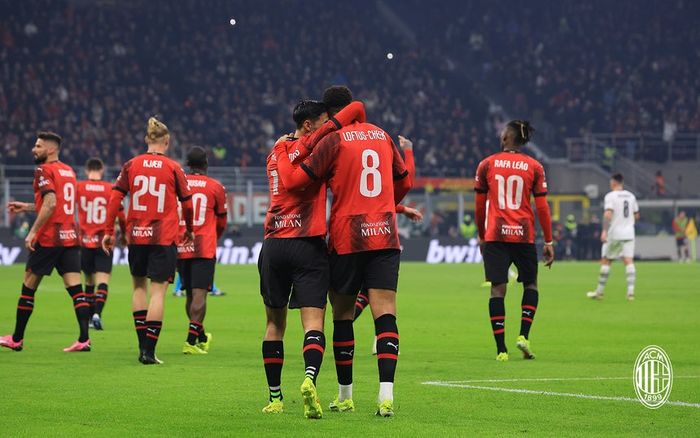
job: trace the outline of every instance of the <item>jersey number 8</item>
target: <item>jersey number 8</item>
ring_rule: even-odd
[[[362,163],[363,169],[360,178],[360,185],[359,189],[361,194],[366,197],[371,198],[379,196],[382,190],[381,172],[379,172],[379,156],[376,151],[369,149],[365,149],[362,153]],[[369,188],[369,177],[371,174],[373,182],[371,191]],[[369,160],[371,156],[371,166]]]

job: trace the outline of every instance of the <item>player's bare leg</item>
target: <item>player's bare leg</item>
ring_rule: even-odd
[[[286,307],[277,309],[266,306],[266,314],[267,320],[265,333],[262,345],[262,352],[265,372],[269,389],[269,404],[263,408],[262,413],[279,413],[283,412],[283,397],[281,389],[281,375],[284,359],[284,355],[283,340],[286,328],[287,311]]]
[[[492,283],[489,304],[489,311],[491,324],[494,337],[497,347],[497,356],[496,360],[504,362],[508,360],[508,354],[505,342],[505,306],[504,301],[507,291],[507,283]]]
[[[537,282],[532,282],[534,283],[525,284],[521,304],[521,325],[520,334],[517,339],[516,344],[517,348],[522,351],[525,359],[534,359],[535,357],[530,348],[529,333],[536,313],[538,302],[538,295]]]
[[[344,412],[354,411],[354,403],[352,399],[353,364],[355,344],[353,322],[355,315],[356,296],[350,295],[344,295],[329,291],[329,299],[332,305],[333,321],[333,348],[339,389],[337,398],[328,406],[331,411]]]
[[[108,296],[108,287],[111,275],[105,272],[97,272],[94,276],[94,281],[96,285],[94,300],[94,305],[92,317],[92,322],[95,329],[99,330],[103,329],[101,316]]]
[[[316,388],[317,375],[319,374],[325,348],[325,336],[323,332],[324,324],[325,308],[301,307],[301,314],[302,325],[304,329],[303,354],[305,366],[305,378],[301,388],[304,404],[304,414],[306,418],[314,419],[318,419],[322,417],[322,410]]]
[[[23,340],[27,324],[34,308],[34,298],[38,287],[41,282],[42,277],[26,270],[24,277],[21,294],[18,303],[16,315],[16,322],[15,329],[13,334],[0,337],[0,346],[9,348],[16,351],[21,351],[23,347]]]
[[[600,262],[600,268],[597,286],[595,290],[587,293],[587,297],[593,299],[602,299],[604,296],[604,292],[605,288],[609,275],[611,267],[611,260],[606,258],[602,258]]]
[[[379,390],[377,415],[388,417],[393,415],[393,387],[399,352],[399,337],[396,319],[396,291],[383,289],[368,289],[369,302],[375,323],[375,333],[377,337],[377,353],[379,376]]]
[[[79,336],[77,341],[62,351],[66,352],[90,351],[89,329],[90,311],[90,306],[84,293],[81,283],[81,276],[80,272],[68,272],[63,275],[64,285],[73,302],[75,312],[79,327]]]
[[[627,287],[626,298],[630,301],[634,300],[635,296],[636,270],[633,258],[629,257],[623,257],[623,263],[625,266],[626,279]]]

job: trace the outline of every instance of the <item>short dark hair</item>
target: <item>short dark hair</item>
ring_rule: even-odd
[[[317,120],[322,114],[327,112],[328,110],[325,103],[314,100],[302,100],[294,107],[292,116],[297,128],[301,128],[303,124],[306,120]]]
[[[511,120],[507,125],[516,135],[515,139],[515,143],[520,146],[527,144],[530,140],[535,131],[535,129],[531,126],[529,121],[525,120]]]
[[[351,103],[353,99],[352,93],[348,87],[340,85],[335,85],[327,88],[323,94],[323,102],[328,108],[329,115],[334,115],[343,108]]]
[[[619,183],[623,183],[624,179],[622,174],[620,173],[616,173],[611,176],[611,179]]]
[[[207,153],[205,149],[199,146],[194,146],[188,151],[186,165],[193,169],[197,169],[206,170],[208,167],[208,160]]]
[[[100,171],[104,169],[104,164],[101,159],[94,157],[88,159],[85,164],[85,169],[88,171]]]
[[[61,136],[54,132],[50,131],[39,131],[36,136],[40,139],[48,141],[52,141],[56,143],[60,148],[62,141],[62,140]]]

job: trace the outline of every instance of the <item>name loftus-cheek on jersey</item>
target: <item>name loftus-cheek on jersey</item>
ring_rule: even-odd
[[[360,131],[357,130],[353,131],[348,131],[342,132],[342,136],[343,140],[348,142],[355,141],[385,140],[386,136],[385,132],[381,130],[371,129]]]
[[[388,220],[386,221],[363,223],[360,225],[361,229],[361,236],[366,237],[376,236],[383,235],[392,235],[392,228],[390,223]]]

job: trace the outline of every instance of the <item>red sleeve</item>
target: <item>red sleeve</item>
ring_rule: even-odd
[[[175,182],[175,188],[177,195],[179,201],[183,202],[191,198],[192,196],[191,192],[190,192],[186,175],[183,169],[179,165],[175,164],[174,174]]]
[[[394,201],[397,206],[397,212],[400,203],[412,187],[411,184],[410,178],[405,177],[394,181]]]
[[[534,170],[534,180],[533,185],[532,192],[535,197],[545,196],[547,193],[547,184],[543,167],[540,163],[536,163]]]
[[[397,204],[396,207],[396,213],[397,213],[401,214],[405,212],[405,206],[401,204]]]
[[[131,161],[127,161],[129,162],[125,163],[120,172],[113,187],[115,189],[121,192],[125,195],[129,192],[129,170],[131,165]]]
[[[51,192],[55,192],[55,186],[53,174],[51,172],[50,168],[42,165],[35,170],[35,174],[34,176],[37,186],[42,197]]]
[[[387,136],[392,147],[393,159],[392,165],[393,179],[396,180],[403,179],[409,176],[409,171],[406,164],[394,142]],[[412,178],[409,178],[409,190],[412,183]]]
[[[217,239],[221,237],[226,229],[227,221],[226,194],[225,188],[220,185],[217,189],[215,196],[216,202],[215,210],[217,219],[216,227]]]
[[[405,157],[404,162],[405,160],[405,165],[408,171],[408,175],[410,179],[412,186],[415,179],[416,173],[416,169],[413,151],[412,149],[407,149],[409,150],[404,150]]]
[[[187,231],[193,232],[193,208],[192,199],[191,195],[185,199],[181,201],[182,213],[182,220],[184,220]]]
[[[304,147],[300,149],[300,155],[294,158],[292,163],[296,165],[308,157],[316,146],[325,136],[334,131],[350,124],[356,121],[361,122],[365,122],[365,110],[362,102],[354,101],[348,105],[333,117],[332,117],[317,130],[300,138],[298,141]]]
[[[124,192],[115,185],[111,193],[108,205],[107,212],[105,235],[114,235],[114,227],[115,221],[119,213],[120,209],[123,209],[122,202],[125,196],[125,192]]]
[[[126,235],[126,216],[125,216],[123,204],[120,201],[120,206],[119,210],[117,214],[117,221],[118,219],[120,229],[123,235]]]
[[[489,167],[489,160],[482,160],[479,165],[475,177],[475,181],[474,190],[478,193],[484,193],[484,194],[488,192],[488,182],[487,175]]]
[[[313,154],[308,157],[297,167],[293,166],[286,153],[276,153],[277,164],[279,176],[285,189],[292,191],[301,190],[316,180],[325,179],[330,172],[335,162],[336,154],[339,144],[340,138],[336,133],[325,137],[317,146]]]
[[[549,204],[548,203],[545,195],[535,196],[535,203],[539,221],[543,232],[545,242],[552,242],[552,227]]]
[[[487,197],[486,193],[477,191],[475,202],[475,215],[476,223],[478,231],[479,238],[483,241],[485,237],[486,213],[486,205]]]

